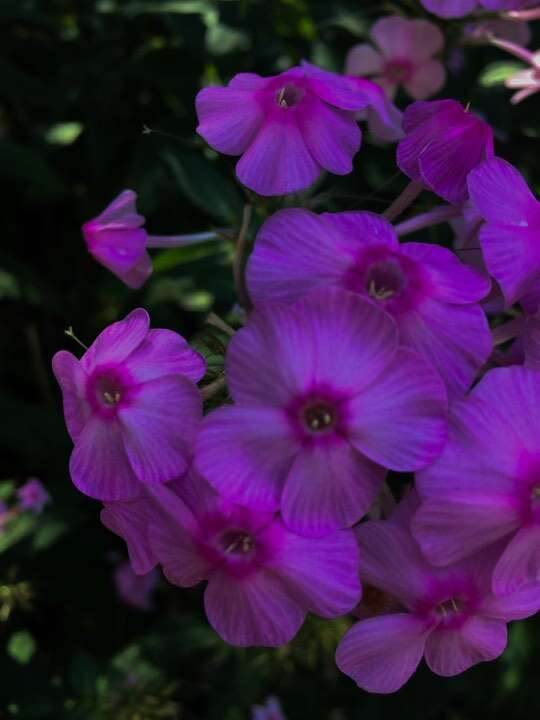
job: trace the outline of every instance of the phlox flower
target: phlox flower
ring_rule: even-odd
[[[324,288],[311,293],[292,304],[268,303],[253,312],[246,326],[236,333],[229,344],[226,357],[227,385],[236,404],[214,410],[205,419],[196,442],[195,463],[200,473],[226,498],[262,512],[272,512],[280,508],[285,523],[293,532],[318,538],[341,527],[351,526],[366,513],[383,483],[386,468],[409,471],[425,466],[439,454],[445,441],[446,390],[434,370],[416,351],[399,346],[397,324],[384,310],[359,296],[338,288]]]
[[[150,546],[148,539],[148,526],[153,513],[157,511],[156,503],[152,496],[145,492],[139,498],[129,501],[105,502],[100,515],[101,521],[109,530],[122,538],[126,542],[130,564],[134,573],[138,575],[146,575],[157,565],[158,561]]]
[[[391,314],[396,322],[401,343],[421,353],[439,372],[451,393],[462,394],[471,384],[479,368],[488,360],[492,347],[490,331],[479,301],[489,293],[490,283],[486,276],[462,264],[449,250],[432,244],[411,242],[400,244],[393,226],[383,218],[368,212],[325,213],[318,215],[303,209],[286,209],[276,213],[261,227],[247,267],[247,279],[250,296],[256,305],[270,301],[292,302],[315,288],[334,285],[361,295]]]
[[[153,609],[153,593],[159,580],[159,573],[156,568],[145,575],[139,575],[135,574],[129,562],[122,562],[115,569],[113,573],[113,580],[118,597],[125,603],[140,610],[148,611]]]
[[[529,310],[537,309],[540,299],[540,204],[532,194],[520,173],[509,163],[499,158],[494,158],[472,171],[468,181],[471,198],[479,213],[486,221],[480,230],[479,239],[487,269],[499,284],[508,306],[520,301]]]
[[[157,488],[153,491],[164,511],[151,517],[148,532],[150,544],[167,578],[172,584],[182,587],[193,586],[204,580],[208,581],[204,595],[205,610],[210,624],[226,642],[239,646],[276,646],[289,642],[300,628],[308,611],[326,618],[340,616],[352,610],[360,598],[360,583],[358,577],[358,550],[353,531],[341,530],[317,540],[303,538],[290,532],[274,513],[249,510],[229,502],[220,497],[194,472],[181,482]]]
[[[417,485],[422,504],[414,519],[413,532],[427,558],[438,566],[453,563],[504,538],[506,546],[493,571],[493,592],[502,596],[540,579],[540,434],[540,372],[517,366],[491,369],[465,399],[451,405],[448,443],[439,459],[417,475]]]
[[[540,51],[530,54],[530,67],[518,71],[514,74],[505,80],[505,87],[517,90],[511,99],[511,104],[517,104],[534,94],[540,92]]]
[[[492,660],[501,655],[507,643],[506,622],[531,616],[540,608],[540,586],[536,585],[502,598],[494,597],[490,586],[492,569],[497,554],[488,550],[444,568],[433,567],[422,555],[410,532],[409,523],[417,502],[414,492],[397,509],[390,521],[370,521],[359,526],[356,531],[359,543],[361,562],[361,579],[370,598],[372,617],[360,620],[348,631],[338,646],[336,660],[339,668],[354,679],[359,686],[368,692],[383,693],[395,692],[408,681],[424,657],[430,669],[438,675],[446,677],[458,675],[479,662]]]
[[[162,248],[185,246],[217,238],[216,232],[204,232],[184,235],[168,236],[159,236],[149,235],[143,227],[146,219],[137,213],[136,205],[137,195],[133,190],[124,190],[111,202],[101,214],[83,224],[82,233],[88,250],[94,258],[131,288],[141,288],[152,272],[152,265],[147,247]]]
[[[387,95],[383,89],[374,82],[360,77],[348,76],[348,81],[364,95],[367,104],[365,109],[355,114],[356,120],[366,120],[370,131],[376,139],[387,142],[394,142],[404,137],[404,133],[402,128],[403,114]]]
[[[470,171],[485,160],[493,156],[493,131],[488,124],[464,108],[455,99],[412,103],[404,112],[403,125],[406,137],[399,142],[397,150],[397,165],[412,180],[420,181],[429,189],[449,202],[455,204],[460,204],[468,198],[467,176]]]
[[[111,325],[102,332],[80,360],[67,351],[58,352],[53,359],[53,370],[62,389],[66,424],[75,446],[70,459],[70,471],[73,482],[82,493],[103,500],[131,500],[140,495],[145,484],[165,482],[183,474],[186,470],[192,443],[202,415],[202,400],[195,384],[205,372],[205,363],[201,356],[190,348],[181,336],[169,330],[149,330],[149,316],[144,309],[136,309],[122,320]]]
[[[263,706],[254,706],[252,709],[252,716],[251,720],[286,720],[285,716],[283,713],[279,700],[275,697],[269,697]]]
[[[24,511],[28,510],[36,514],[41,514],[45,505],[51,502],[50,496],[38,478],[29,478],[26,483],[17,490],[18,505],[20,510]]]
[[[211,147],[227,155],[242,156],[236,166],[237,176],[244,185],[262,195],[283,195],[305,189],[317,179],[323,169],[335,174],[342,175],[352,172],[352,161],[361,144],[361,134],[353,114],[368,105],[368,99],[346,78],[320,69],[304,61],[301,67],[296,67],[276,76],[264,78],[251,73],[242,73],[235,76],[226,87],[207,87],[199,92],[196,99],[196,108],[199,121],[197,131]]]
[[[489,11],[512,10],[520,10],[535,4],[538,0],[420,0],[421,3],[427,10],[440,17],[447,18],[453,18],[466,16],[478,8],[482,8]]]
[[[426,20],[408,19],[398,16],[390,16],[379,19],[370,29],[370,38],[378,50],[369,44],[359,44],[352,47],[347,54],[345,71],[347,75],[370,76],[392,97],[401,85],[411,97],[417,100],[423,100],[435,94],[443,87],[445,79],[444,66],[438,60],[432,59],[434,55],[442,50],[444,43],[443,35],[436,25]]]

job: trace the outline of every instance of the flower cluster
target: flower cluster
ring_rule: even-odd
[[[67,428],[74,443],[69,472],[77,489],[103,503],[102,523],[126,541],[131,565],[116,572],[121,594],[146,609],[158,565],[171,585],[188,588],[205,581],[204,606],[210,624],[226,642],[239,646],[279,646],[295,637],[308,612],[330,619],[354,612],[358,620],[341,639],[336,657],[338,667],[368,692],[395,692],[410,678],[423,657],[434,674],[451,677],[504,652],[508,622],[528,617],[540,610],[540,205],[517,170],[494,152],[494,132],[487,121],[453,99],[413,102],[402,115],[384,94],[401,84],[414,99],[436,93],[444,83],[443,65],[432,56],[443,48],[443,34],[429,22],[392,17],[377,21],[370,34],[381,53],[364,44],[350,50],[344,77],[304,63],[271,78],[239,73],[224,87],[206,87],[197,95],[198,132],[216,151],[239,157],[235,173],[246,187],[265,197],[308,189],[324,170],[340,175],[350,173],[361,139],[357,113],[369,110],[387,130],[398,122],[396,164],[411,182],[383,215],[360,210],[316,213],[301,206],[279,210],[262,222],[245,268],[246,316],[228,344],[225,357],[226,404],[203,412],[210,385],[199,387],[206,361],[177,332],[150,328],[147,312],[139,308],[104,330],[80,359],[63,350],[55,355],[52,366],[62,390]],[[125,190],[100,216],[82,227],[92,254],[128,284],[138,285],[149,275],[148,247],[173,245],[179,238],[153,242],[135,209],[135,193]],[[401,237],[449,219],[458,233],[454,251],[433,242],[401,241]],[[446,201],[428,213],[391,224],[424,189]],[[423,0],[423,5],[443,16],[463,15],[478,6],[476,0]],[[387,472],[416,474],[406,491],[390,495]],[[480,0],[484,9],[521,9],[528,2]],[[504,363],[496,346],[510,340],[518,347]],[[279,705],[259,709],[257,717],[282,717]],[[511,322],[500,324],[501,316],[517,302]],[[136,585],[132,573],[150,578],[146,584]],[[352,77],[374,73],[377,82]]]

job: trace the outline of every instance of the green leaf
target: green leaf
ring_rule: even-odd
[[[13,493],[15,489],[15,482],[12,480],[5,480],[0,482],[0,500],[6,501],[10,498]]]
[[[153,266],[154,272],[160,272],[201,259],[223,253],[225,247],[222,241],[211,241],[209,242],[168,249],[158,254],[153,260]]]
[[[9,521],[0,535],[0,554],[29,535],[36,528],[36,517],[30,513],[26,513]]]
[[[502,84],[508,78],[516,72],[523,68],[523,65],[515,62],[507,61],[502,61],[489,64],[483,71],[479,79],[480,85],[484,87],[491,87]]]
[[[64,123],[60,123],[52,126],[45,132],[45,140],[50,144],[67,146],[75,142],[82,132],[83,130],[83,124],[76,122],[68,122]]]
[[[32,635],[26,631],[20,631],[13,634],[9,639],[6,648],[8,655],[17,662],[21,664],[27,664],[33,656],[36,650],[36,644]]]
[[[43,521],[38,527],[33,538],[33,548],[36,550],[42,550],[47,548],[51,545],[69,529],[67,523],[61,520],[51,520],[47,522]]]
[[[213,163],[197,153],[181,151],[174,155],[170,152],[164,152],[163,158],[173,174],[179,189],[194,205],[220,221],[235,223],[240,215],[242,208],[242,199],[234,184],[220,173]]]

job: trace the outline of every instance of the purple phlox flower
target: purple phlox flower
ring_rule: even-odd
[[[265,702],[264,706],[254,706],[252,709],[252,720],[286,720],[285,716],[283,713],[279,700],[275,697],[271,696]]]
[[[520,10],[531,6],[538,2],[538,0],[420,0],[421,3],[427,10],[440,17],[447,18],[452,18],[463,17],[480,8],[490,11],[511,10]]]
[[[63,393],[64,411],[67,428],[75,445],[70,462],[71,477],[78,489],[91,497],[104,500],[131,500],[141,495],[145,486],[170,480],[180,476],[186,471],[193,441],[202,415],[202,400],[195,384],[206,371],[203,358],[188,346],[184,338],[174,332],[162,329],[150,330],[148,313],[142,309],[135,309],[123,320],[113,323],[102,332],[80,360],[67,351],[58,352],[53,359],[53,369]]]
[[[508,20],[501,18],[480,18],[476,21],[470,23],[465,26],[463,31],[465,40],[472,43],[484,44],[490,42],[493,36],[525,47],[531,41],[531,32],[527,22],[520,22],[513,20]]]
[[[380,86],[370,80],[364,78],[348,76],[349,81],[365,96],[367,105],[365,110],[358,111],[355,116],[357,120],[367,120],[369,130],[379,141],[394,142],[403,138],[404,134],[402,127],[403,114],[391,100]]]
[[[82,229],[83,236],[89,251],[95,259],[132,288],[141,288],[152,272],[152,264],[146,248],[163,248],[185,246],[218,238],[215,232],[203,232],[183,235],[167,236],[148,235],[144,228],[145,218],[137,213],[136,206],[137,194],[131,190],[124,190],[115,198],[99,216],[83,224]]]
[[[113,200],[99,216],[83,224],[82,232],[88,249],[95,259],[116,275],[131,288],[140,288],[152,272],[152,265],[147,250],[147,234],[143,227],[145,220],[136,210],[136,193],[131,190],[124,190]]]
[[[448,442],[441,457],[416,477],[422,504],[415,517],[413,531],[425,554],[433,563],[444,565],[457,561],[504,538],[506,546],[494,569],[493,588],[496,595],[508,594],[532,582],[540,581],[540,438],[537,431],[540,421],[540,374],[536,371],[516,366],[490,370],[466,399],[453,404],[450,411],[450,426]]]
[[[51,502],[50,496],[44,487],[42,483],[38,478],[33,477],[28,479],[26,483],[17,490],[17,494],[19,509],[23,511],[28,510],[38,515],[42,512],[45,505]]]
[[[262,195],[283,195],[305,189],[317,179],[323,169],[335,174],[342,175],[352,172],[352,161],[361,144],[361,134],[354,117],[355,112],[366,107],[368,103],[366,97],[346,78],[303,62],[301,67],[296,67],[276,76],[264,78],[251,73],[242,73],[235,76],[226,87],[208,87],[198,92],[196,106],[199,122],[197,132],[215,149],[227,155],[242,156],[236,166],[237,176],[244,185]]]
[[[369,44],[359,44],[352,47],[347,54],[346,63],[346,75],[372,76],[377,84],[384,88],[391,98],[401,85],[411,97],[417,100],[425,99],[435,94],[443,87],[445,80],[444,65],[432,57],[443,49],[444,37],[436,25],[426,20],[408,19],[398,16],[390,16],[379,19],[370,29],[370,38],[378,50]]]
[[[341,530],[317,540],[303,538],[290,532],[275,513],[250,510],[226,501],[215,493],[202,478],[192,472],[186,479],[169,487],[161,486],[152,491],[162,504],[164,513],[155,516],[149,527],[150,544],[169,582],[180,587],[190,587],[204,580],[208,581],[204,596],[205,609],[210,624],[226,642],[239,646],[276,646],[289,642],[300,628],[308,611],[326,618],[340,616],[352,610],[359,600],[361,591],[358,576],[358,551],[353,531]]]
[[[154,608],[153,599],[153,594],[160,577],[159,571],[155,568],[144,575],[135,574],[129,562],[123,562],[116,567],[113,574],[113,579],[117,594],[120,600],[131,606],[144,611],[149,611]]]
[[[398,328],[400,343],[420,353],[434,365],[452,393],[463,394],[491,353],[491,337],[486,319],[479,303],[490,291],[490,282],[487,276],[462,264],[450,250],[432,244],[412,242],[400,243],[392,225],[380,216],[367,212],[325,213],[318,215],[302,209],[287,209],[278,212],[265,222],[260,231],[247,267],[248,291],[255,305],[270,301],[292,302],[315,288],[334,285],[361,295],[393,316]]]
[[[197,439],[195,463],[201,473],[223,496],[257,510],[268,512],[281,508],[285,524],[293,531],[313,538],[356,523],[367,511],[382,486],[386,468],[411,471],[430,463],[440,452],[445,441],[446,389],[433,369],[417,352],[400,346],[396,323],[383,309],[353,293],[333,287],[316,290],[291,305],[271,302],[258,308],[229,344],[226,359],[227,384],[236,404],[213,411],[205,419]]]
[[[404,113],[403,126],[406,136],[397,146],[397,165],[410,179],[423,182],[426,187],[449,202],[455,204],[462,204],[467,198],[467,176],[470,171],[485,160],[493,156],[493,131],[489,125],[453,100],[417,102],[409,106]]]
[[[391,693],[403,686],[415,671],[423,656],[432,672],[445,677],[458,675],[477,663],[495,659],[504,651],[507,640],[506,622],[531,616],[540,608],[540,586],[535,585],[502,598],[494,597],[490,585],[492,568],[498,556],[494,548],[443,568],[433,566],[423,557],[409,530],[408,521],[415,502],[414,497],[406,500],[409,508],[402,519],[386,521],[371,521],[360,525],[357,530],[361,561],[361,578],[367,594],[371,592],[373,615],[354,624],[340,642],[336,655],[337,666],[366,691],[380,693]]]
[[[480,230],[479,239],[487,269],[499,284],[508,306],[519,302],[532,312],[537,308],[540,301],[540,204],[532,194],[520,173],[510,163],[495,157],[474,170],[471,174],[468,181],[471,198],[481,216],[487,221]]]

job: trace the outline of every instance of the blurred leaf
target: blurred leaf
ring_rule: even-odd
[[[9,499],[13,493],[15,489],[16,485],[13,480],[5,480],[0,482],[0,500],[5,501]]]
[[[480,85],[484,87],[491,87],[502,84],[509,77],[519,70],[524,68],[523,64],[510,61],[502,61],[489,64],[483,71],[479,79]]]
[[[27,664],[33,656],[36,650],[36,644],[32,635],[26,631],[20,631],[13,634],[9,639],[6,648],[8,655],[17,662],[21,664]]]
[[[61,520],[50,520],[46,521],[42,520],[35,533],[33,539],[33,548],[36,550],[42,550],[47,548],[55,542],[64,534],[66,533],[69,528],[68,524]]]
[[[42,155],[32,149],[4,140],[0,140],[0,177],[3,175],[9,178],[11,182],[22,181],[26,187],[43,196],[49,197],[60,194],[63,187],[59,177]]]
[[[206,159],[200,154],[183,151],[174,155],[168,151],[163,154],[164,161],[169,166],[181,192],[196,206],[218,220],[233,223],[238,219],[242,209],[242,200],[233,183],[222,175],[211,162]]]
[[[16,299],[20,297],[20,289],[17,281],[15,277],[1,269],[0,270],[0,299]]]
[[[0,553],[4,552],[30,534],[35,529],[37,522],[36,517],[29,513],[25,513],[10,520],[9,520],[2,533],[0,533]]]
[[[54,125],[47,130],[45,134],[45,139],[49,144],[62,145],[69,145],[76,141],[84,129],[82,124],[77,122],[67,122]]]
[[[224,244],[219,241],[212,241],[202,244],[195,244],[182,247],[168,249],[158,254],[153,260],[153,268],[155,272],[160,272],[204,258],[224,252]]]
[[[206,36],[206,47],[209,53],[213,55],[224,55],[232,52],[245,50],[250,47],[250,40],[246,33],[222,24],[211,25],[208,28]]]

